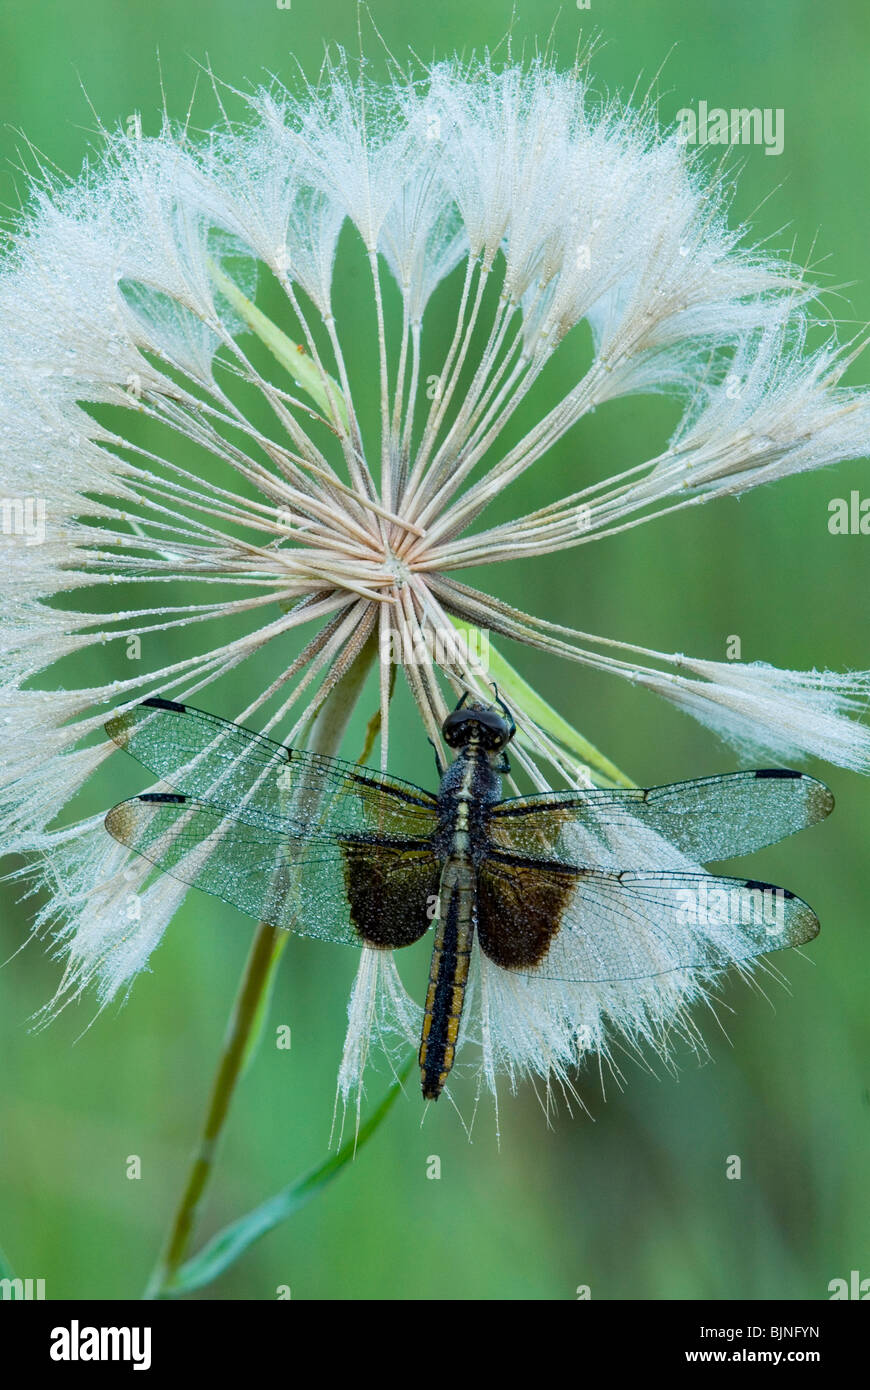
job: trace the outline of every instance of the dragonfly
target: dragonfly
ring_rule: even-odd
[[[510,769],[507,749],[517,730],[507,706],[464,696],[442,723],[443,740],[454,756],[446,767],[435,750],[440,783],[437,793],[355,763],[289,746],[185,704],[155,696],[109,720],[110,737],[173,790],[147,792],[112,807],[104,822],[112,837],[176,878],[221,899],[261,922],[338,944],[395,951],[435,933],[418,1056],[423,1098],[437,1100],[454,1065],[475,940],[489,964],[547,987],[551,981],[602,984],[698,970],[713,973],[772,950],[806,944],[820,931],[813,909],[793,893],[758,880],[722,877],[699,866],[751,852],[826,818],[835,803],[826,785],[803,773],[780,768],[742,771],[647,788],[586,788],[501,798],[501,779]]]

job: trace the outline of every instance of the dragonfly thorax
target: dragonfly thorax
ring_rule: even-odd
[[[466,807],[464,828],[481,820],[485,808],[499,800],[501,796],[501,779],[496,760],[504,755],[487,751],[479,738],[470,738],[459,750],[456,758],[444,771],[438,793],[438,799],[441,824],[454,828],[458,816],[462,820],[461,808]]]

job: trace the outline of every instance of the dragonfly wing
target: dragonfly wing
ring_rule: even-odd
[[[543,980],[600,983],[646,978],[682,970],[699,970],[711,976],[736,963],[776,949],[803,944],[817,935],[820,926],[811,908],[788,890],[757,881],[719,877],[699,872],[586,870],[504,854],[492,854],[480,869],[478,889],[478,930],[482,951],[496,964]]]
[[[824,784],[799,772],[774,769],[733,773],[646,789],[593,790],[522,797],[502,801],[491,811],[489,834],[498,847],[567,863],[604,867],[662,867],[662,840],[698,864],[746,854],[824,819],[833,808],[833,796]]]
[[[154,697],[107,722],[106,728],[113,740],[178,792],[225,810],[240,819],[298,837],[316,826],[321,833],[360,834],[370,832],[386,837],[423,838],[433,832],[437,818],[437,800],[429,793],[400,779],[384,776],[350,762],[285,746],[235,724],[188,706]]]
[[[381,839],[369,834],[287,836],[286,832],[262,823],[246,822],[180,794],[148,794],[117,804],[106,816],[105,826],[113,837],[176,878],[228,902],[256,920],[340,944],[397,948],[418,940],[432,923],[428,911],[436,897],[440,865],[427,840]]]

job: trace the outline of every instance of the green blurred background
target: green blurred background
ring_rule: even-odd
[[[867,1162],[870,1101],[866,892],[870,789],[859,776],[820,767],[839,803],[829,823],[752,859],[751,872],[788,885],[815,905],[824,929],[805,957],[785,961],[790,991],[771,984],[766,998],[734,979],[723,987],[720,1019],[698,1017],[711,1057],[677,1049],[678,1074],[624,1060],[625,1090],[586,1074],[579,1083],[590,1114],[562,1112],[550,1129],[530,1087],[501,1101],[501,1147],[484,1103],[470,1145],[454,1111],[444,1102],[425,1116],[414,1085],[355,1165],[301,1213],[262,1242],[203,1297],[272,1299],[283,1284],[298,1298],[573,1298],[582,1284],[597,1298],[826,1298],[830,1279],[869,1272]],[[138,1297],[181,1185],[251,928],[227,906],[192,893],[126,1006],[98,1017],[88,1000],[41,1034],[28,1033],[28,1018],[55,990],[60,968],[32,945],[0,970],[0,1240],[19,1276],[46,1278],[48,1297]],[[777,159],[748,148],[734,211],[774,244],[815,265],[846,335],[870,317],[867,234],[870,216],[865,136],[869,14],[860,0],[701,3],[592,0],[592,9],[523,0],[513,21],[514,46],[530,52],[552,33],[560,60],[571,62],[579,34],[602,36],[594,67],[601,83],[624,92],[658,73],[663,117],[693,103],[785,108],[785,150]],[[827,533],[827,501],[857,488],[870,495],[866,463],[849,464],[650,526],[564,557],[501,569],[491,577],[497,593],[558,621],[658,648],[724,659],[726,638],[739,634],[744,658],[793,667],[869,667],[867,603],[870,541]],[[20,132],[65,170],[79,168],[95,122],[81,89],[106,124],[141,110],[146,134],[158,127],[160,69],[171,112],[182,115],[203,58],[230,84],[286,71],[294,58],[314,73],[326,42],[357,48],[357,5],[350,0],[297,0],[285,11],[269,1],[188,0],[132,5],[16,1],[0,5],[2,204],[18,205]],[[325,1156],[354,961],[348,952],[297,939],[283,958],[270,1024],[292,1026],[292,1050],[263,1046],[238,1095],[201,1235],[217,1229]],[[708,733],[651,696],[514,650],[505,652],[577,726],[643,785],[729,769],[735,761]],[[548,498],[575,477],[596,478],[656,452],[676,418],[673,405],[630,398],[599,411],[563,444],[543,477]],[[498,44],[512,21],[508,0],[446,0],[421,8],[380,0],[373,16],[398,57],[411,45],[422,57]],[[432,759],[405,707],[390,761],[397,772],[429,784]],[[27,915],[6,886],[0,952],[5,960],[26,937]],[[106,803],[132,793],[134,773],[115,758],[97,797]],[[346,751],[356,757],[368,708],[356,720]],[[127,1155],[142,1156],[142,1180],[126,1180]],[[726,1180],[728,1156],[742,1158],[742,1179]],[[441,1180],[427,1180],[428,1156],[441,1157]],[[370,1097],[382,1094],[386,1078],[370,1075]]]

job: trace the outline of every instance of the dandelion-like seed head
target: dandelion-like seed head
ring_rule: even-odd
[[[796,267],[754,248],[728,223],[726,189],[651,110],[596,97],[584,69],[453,60],[376,84],[338,58],[311,84],[216,95],[245,109],[203,136],[165,120],[158,136],[103,131],[103,149],[74,181],[59,178],[37,157],[30,198],[0,282],[0,444],[4,457],[2,693],[9,760],[1,793],[6,849],[36,853],[48,895],[36,928],[51,929],[66,959],[61,1002],[96,981],[103,1003],[128,986],[158,942],[184,891],[111,843],[99,819],[57,829],[59,815],[113,748],[100,734],[108,711],[156,694],[208,704],[210,688],[258,657],[273,663],[244,708],[223,711],[292,745],[372,643],[379,658],[381,765],[388,764],[391,678],[401,670],[433,741],[459,693],[492,699],[492,675],[461,636],[482,630],[642,684],[694,714],[745,751],[792,758],[814,753],[866,769],[870,750],[866,729],[849,717],[866,708],[867,677],[718,664],[557,627],[456,579],[454,571],[570,551],[660,516],[865,451],[868,398],[837,384],[850,358],[832,341],[811,353],[805,345],[813,290]],[[656,974],[654,945],[646,943],[648,975],[599,985],[528,981],[475,956],[464,1026],[482,1044],[483,1076],[567,1075],[585,1052],[606,1053],[611,1031],[658,1044],[717,970]],[[650,390],[681,396],[685,415],[665,451],[612,479],[578,475],[576,492],[493,525],[486,512],[603,402]],[[556,776],[574,787],[619,780],[518,680],[505,692],[518,727],[513,766],[540,791]],[[358,1086],[371,1037],[413,1036],[421,1015],[403,990],[391,956],[366,950],[351,1002],[341,1088]],[[85,688],[61,689],[52,669],[100,645],[118,678]],[[570,388],[523,432],[520,409],[556,357],[572,366]],[[336,264],[345,256],[368,286],[365,317],[353,317],[336,291]],[[187,654],[164,666],[153,659],[171,631],[183,631]],[[426,335],[434,299],[452,318],[448,334]],[[661,841],[654,849],[663,868],[688,862]],[[613,862],[640,853],[628,831]],[[291,662],[282,655],[300,629],[305,643]],[[140,641],[142,660],[122,659]]]

